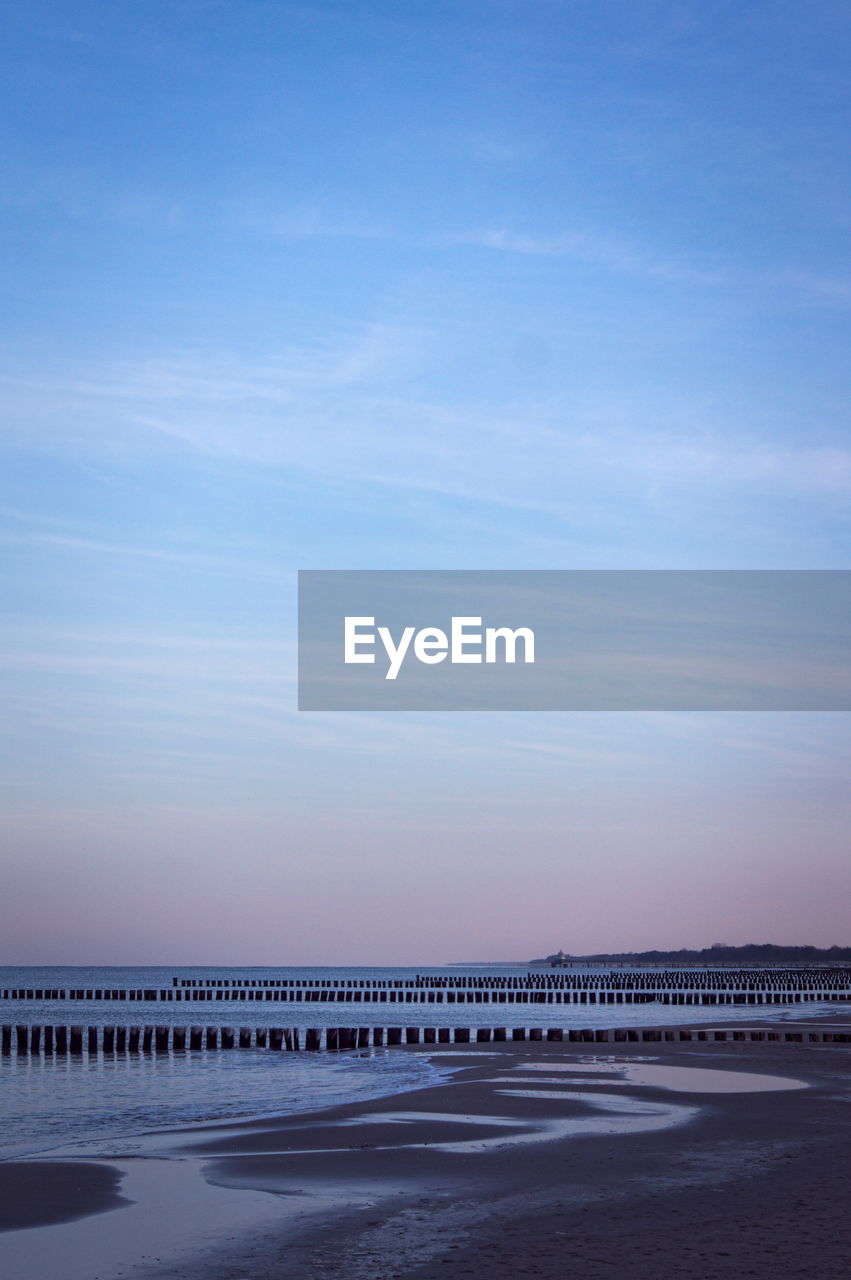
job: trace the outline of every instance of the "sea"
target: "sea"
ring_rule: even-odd
[[[30,1156],[96,1140],[114,1141],[116,1150],[142,1133],[182,1126],[305,1112],[415,1090],[445,1078],[460,1061],[449,1045],[425,1054],[375,1048],[339,1053],[283,1053],[252,1049],[123,1054],[0,1056],[0,1158]],[[372,1005],[215,1002],[198,1004],[134,1001],[0,1000],[0,1023],[19,1025],[183,1025],[320,1027],[331,1026],[508,1026],[582,1028],[679,1025],[704,1022],[715,1016],[727,1023],[809,1019],[836,1010],[836,1005],[728,1006],[714,1011],[700,1006],[630,1005],[576,1005],[396,1004]],[[496,965],[484,967],[349,968],[339,967],[0,967],[0,989],[165,989],[189,980],[258,980],[406,981],[421,975],[456,977],[460,972],[515,977],[528,976],[528,966]]]

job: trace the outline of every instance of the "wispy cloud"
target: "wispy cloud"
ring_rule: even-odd
[[[123,438],[128,448],[150,449],[157,437],[170,439],[200,454],[250,466],[314,474],[324,482],[366,483],[565,515],[594,498],[594,506],[616,499],[654,504],[664,493],[845,497],[851,490],[851,449],[831,440],[768,440],[747,422],[719,422],[714,408],[669,397],[656,403],[561,394],[499,402],[483,399],[443,400],[423,389],[407,390],[426,360],[423,333],[387,325],[370,325],[336,346],[295,348],[265,360],[218,351],[107,365],[81,376],[70,369],[64,380],[18,380],[10,390],[16,411],[7,415],[12,444],[38,428],[40,449],[67,447],[96,453],[111,440]],[[84,530],[46,528],[26,535],[108,552],[112,547]],[[204,553],[193,547],[116,546],[114,550],[136,555],[194,557]]]
[[[732,276],[719,264],[701,265],[685,255],[676,255],[634,245],[617,237],[584,230],[572,230],[549,235],[523,232],[504,227],[486,227],[457,233],[447,237],[447,241],[511,254],[555,259],[571,259],[611,271],[676,283],[712,286],[729,282]]]

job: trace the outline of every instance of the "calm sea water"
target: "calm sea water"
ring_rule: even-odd
[[[92,1138],[125,1141],[147,1130],[212,1120],[300,1112],[414,1089],[438,1080],[440,1070],[423,1055],[374,1050],[339,1055],[275,1053],[255,1050],[69,1057],[0,1058],[0,1156],[34,1153]],[[343,1025],[624,1027],[703,1022],[714,1017],[751,1023],[760,1019],[811,1018],[832,1007],[825,1005],[705,1008],[654,1004],[631,1006],[360,1004],[293,1004],[241,1002],[170,1003],[0,1000],[0,1022],[20,1024],[283,1026],[314,1027]],[[0,988],[170,988],[176,978],[309,978],[405,980],[419,973],[458,975],[459,968],[341,969],[27,967],[0,969]],[[487,972],[514,975],[528,974],[526,967],[488,967]]]

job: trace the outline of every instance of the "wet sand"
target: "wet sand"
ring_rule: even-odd
[[[120,1193],[121,1174],[113,1167],[94,1163],[42,1161],[14,1161],[0,1164],[0,1231],[74,1221],[87,1215],[104,1212],[124,1205],[128,1202]]]
[[[193,1245],[173,1257],[129,1254],[121,1263],[122,1274],[213,1280],[340,1277],[359,1279],[520,1276],[592,1280],[618,1272],[629,1280],[731,1280],[742,1275],[777,1280],[807,1274],[844,1280],[851,1274],[848,1154],[851,1146],[851,1055],[845,1046],[741,1044],[620,1044],[610,1057],[604,1046],[553,1044],[482,1045],[460,1053],[426,1053],[454,1073],[447,1082],[399,1096],[299,1116],[155,1135],[139,1154],[180,1161],[208,1191],[188,1208],[179,1194],[173,1200]],[[67,1203],[67,1185],[22,1184],[13,1197],[32,1218],[34,1193],[46,1214]],[[228,1217],[228,1206],[250,1201],[259,1208],[251,1223]],[[768,1090],[746,1091],[753,1073],[779,1077]],[[0,1167],[7,1182],[35,1162],[14,1162]],[[117,1209],[109,1218],[130,1223],[134,1210]],[[97,1232],[104,1217],[78,1224],[82,1231]],[[103,1187],[102,1210],[117,1190]],[[44,1233],[15,1232],[18,1242]]]

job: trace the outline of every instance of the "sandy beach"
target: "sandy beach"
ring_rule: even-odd
[[[429,1055],[450,1074],[441,1084],[401,1095],[297,1116],[150,1135],[141,1140],[136,1158],[110,1160],[107,1148],[85,1160],[5,1162],[0,1168],[5,1248],[21,1276],[38,1273],[61,1250],[63,1274],[108,1277],[325,1277],[541,1276],[594,1280],[617,1272],[632,1279],[823,1276],[845,1279],[851,1269],[847,1155],[851,1133],[851,1060],[844,1046],[748,1044],[619,1045],[615,1055],[592,1046],[541,1043],[480,1046]]]

